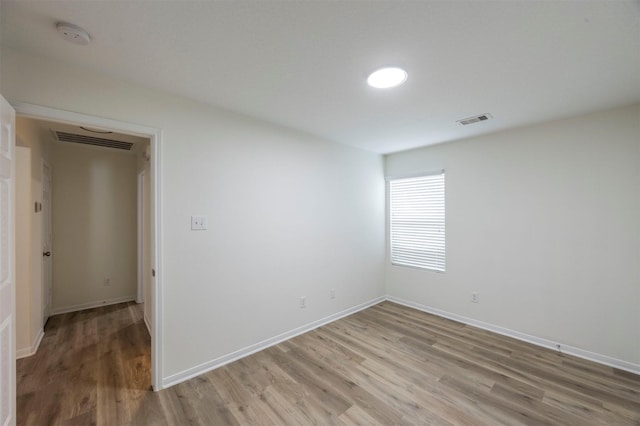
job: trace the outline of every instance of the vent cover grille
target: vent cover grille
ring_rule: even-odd
[[[134,144],[129,142],[125,142],[116,140],[83,135],[76,134],[59,131],[54,131],[58,141],[82,144],[117,149],[130,151]]]
[[[487,113],[486,113],[484,114],[483,114],[459,120],[457,120],[458,123],[462,125],[467,125],[487,120],[493,118],[491,114]]]

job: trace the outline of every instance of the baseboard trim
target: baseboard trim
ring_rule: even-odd
[[[34,341],[30,347],[20,349],[16,351],[16,359],[20,359],[34,355],[37,351],[42,340],[44,336],[44,332],[42,328],[37,332],[38,333]]]
[[[52,311],[52,315],[54,315],[84,310],[104,306],[133,301],[135,301],[136,297],[135,295],[128,295],[130,296],[125,296],[97,301],[57,308]]]
[[[355,306],[302,326],[231,353],[201,364],[178,373],[173,374],[163,379],[162,384],[163,389],[167,388],[195,377],[265,349],[297,336],[313,330],[317,328],[365,309],[382,302],[387,298],[382,296],[369,301]]]
[[[499,334],[510,337],[536,345],[557,351],[559,344],[561,352],[567,354],[622,370],[640,375],[640,364],[636,364],[604,355],[592,352],[558,342],[530,335],[506,328],[448,312],[422,304],[387,295],[386,300],[432,314]]]

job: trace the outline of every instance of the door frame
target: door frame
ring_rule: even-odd
[[[48,230],[51,236],[50,245],[50,251],[53,245],[52,232],[52,168],[50,164],[43,159],[41,162],[43,192],[42,203],[42,210],[44,213],[44,202],[45,178],[45,168],[47,168],[49,173],[49,179],[48,186],[49,194],[48,217],[43,217],[43,227],[42,225],[43,234],[42,249],[47,237],[44,231]],[[44,257],[41,257],[42,265],[42,279],[41,286],[42,290],[49,290],[42,293],[43,308],[42,315],[43,319],[42,324],[42,329],[44,329],[46,322],[51,315],[53,298],[52,299],[53,279],[53,264],[52,259],[49,259],[49,289],[44,288],[47,280],[44,265]],[[48,313],[45,308],[47,303],[49,308]],[[45,293],[47,301],[45,300]]]
[[[162,209],[161,201],[162,189],[161,157],[162,153],[162,129],[95,116],[26,103],[9,101],[18,116],[28,118],[40,119],[79,126],[106,128],[119,132],[149,138],[151,151],[150,168],[150,216],[151,224],[150,228],[152,281],[150,296],[152,305],[151,319],[154,326],[151,335],[151,384],[154,391],[163,389],[162,376],[163,367],[162,356],[163,284]]]

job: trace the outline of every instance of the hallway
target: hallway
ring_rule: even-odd
[[[97,424],[123,425],[132,423],[136,415],[143,414],[148,419],[154,417],[138,411],[151,404],[142,404],[144,398],[155,396],[150,390],[150,338],[142,318],[143,306],[130,302],[93,309],[57,315],[50,318],[45,327],[45,335],[37,354],[17,361],[17,413],[18,425],[72,424],[84,425]]]

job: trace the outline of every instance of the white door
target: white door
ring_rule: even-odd
[[[15,425],[16,394],[15,375],[16,360],[15,347],[15,323],[14,319],[15,299],[15,255],[14,234],[15,230],[14,211],[14,175],[15,117],[15,111],[4,98],[0,95],[0,426]]]
[[[51,169],[46,163],[42,163],[43,194],[42,210],[43,214],[43,266],[43,325],[46,324],[51,312],[52,300],[52,233],[51,210]]]

